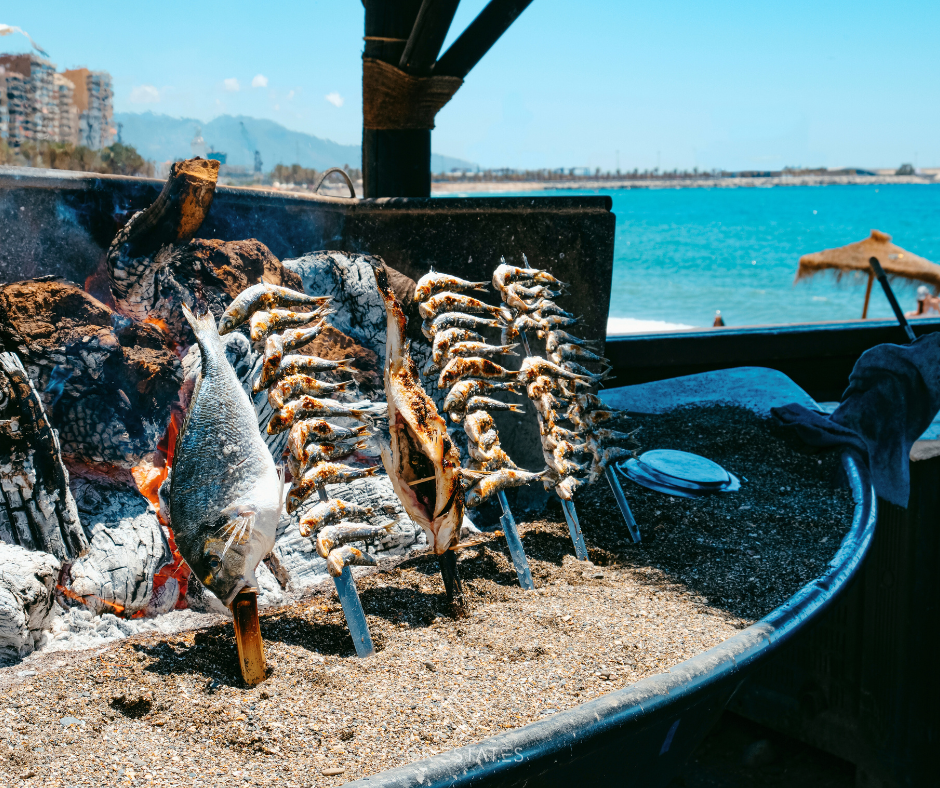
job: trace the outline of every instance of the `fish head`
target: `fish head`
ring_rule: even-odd
[[[189,563],[201,582],[227,606],[231,604],[237,594],[245,588],[258,588],[258,582],[254,571],[262,558],[273,546],[273,528],[268,524],[259,521],[271,519],[268,513],[238,507],[233,511],[224,510],[216,521],[215,526],[196,548]]]

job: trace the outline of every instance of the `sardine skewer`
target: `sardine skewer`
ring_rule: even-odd
[[[485,292],[489,283],[467,281],[455,276],[438,273],[433,270],[421,277],[416,284],[416,288],[413,297],[416,302],[423,303],[436,294],[447,291],[457,293],[462,293],[476,290]]]
[[[289,328],[310,324],[332,313],[332,310],[322,307],[314,312],[297,312],[288,310],[274,309],[270,311],[262,311],[254,313],[250,319],[250,336],[253,342],[261,342],[274,332]]]
[[[422,331],[427,339],[432,341],[437,332],[452,328],[462,328],[474,331],[478,331],[489,328],[500,328],[506,324],[503,319],[484,318],[474,315],[454,312],[440,314],[432,320],[424,320],[422,324]]]
[[[333,298],[329,296],[321,297],[311,296],[286,288],[263,282],[248,288],[237,296],[224,312],[219,322],[219,335],[225,335],[245,322],[256,312],[275,308],[294,307],[318,309],[329,303]]]
[[[269,421],[267,428],[269,434],[277,434],[291,428],[296,421],[310,417],[346,417],[369,423],[383,414],[381,405],[368,401],[356,403],[342,403],[335,400],[321,399],[306,395],[286,403]]]
[[[256,394],[286,377],[299,374],[309,374],[315,372],[338,372],[351,374],[356,370],[348,365],[353,359],[339,359],[335,360],[325,359],[314,356],[292,354],[283,357],[277,367],[272,371],[263,370],[262,374],[253,386],[253,390]]]
[[[357,468],[337,463],[322,462],[314,465],[304,473],[300,479],[295,481],[288,494],[286,507],[288,514],[293,514],[307,497],[313,492],[327,484],[346,482],[373,475],[380,466],[375,466],[367,468]]]
[[[351,385],[350,381],[335,383],[324,382],[310,375],[296,374],[282,379],[268,389],[268,401],[271,406],[278,409],[282,408],[286,402],[304,395],[319,397],[327,396],[346,391]]]
[[[316,548],[319,555],[324,558],[328,558],[334,549],[350,542],[366,540],[387,533],[391,530],[392,522],[385,526],[359,525],[331,525],[320,530],[316,539]]]
[[[465,314],[487,314],[505,320],[511,319],[511,314],[505,307],[493,306],[470,296],[448,292],[442,292],[419,304],[418,310],[421,317],[425,320],[433,321],[441,314],[457,312]]]
[[[343,427],[332,425],[324,419],[306,419],[297,422],[291,428],[287,443],[288,450],[296,456],[300,455],[306,445],[313,440],[321,442],[335,442],[369,437],[369,427],[365,425],[353,428]]]
[[[299,529],[302,536],[307,537],[317,534],[321,529],[344,520],[349,521],[358,521],[369,517],[374,514],[373,508],[336,499],[326,499],[319,502],[300,519]]]

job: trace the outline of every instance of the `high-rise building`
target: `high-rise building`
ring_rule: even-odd
[[[32,54],[0,55],[0,66],[11,79],[6,79],[10,113],[9,140],[15,146],[27,141],[55,140],[54,132],[58,111],[54,101],[54,82],[55,66],[47,60]]]
[[[57,125],[55,137],[58,141],[75,144],[79,143],[80,130],[78,109],[74,102],[74,84],[61,74],[56,73],[54,77],[55,101],[57,108]]]
[[[27,142],[54,141],[78,144],[97,149],[111,145],[115,135],[113,119],[113,93],[110,75],[106,72],[75,69],[57,75],[54,64],[33,54],[0,55],[0,138],[14,148]]]
[[[113,93],[110,74],[102,71],[91,71],[85,68],[63,71],[63,76],[74,84],[75,89],[73,101],[79,112],[79,143],[94,149],[108,146],[114,141],[115,131],[113,120]]]

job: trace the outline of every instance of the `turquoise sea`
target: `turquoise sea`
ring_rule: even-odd
[[[892,234],[895,244],[933,261],[940,262],[940,185],[881,185],[877,186],[811,186],[610,190],[617,222],[609,333],[657,328],[649,320],[689,326],[710,326],[718,308],[729,326],[858,319],[862,310],[865,280],[847,277],[837,284],[833,277],[823,275],[793,284],[800,255],[861,240],[874,228]],[[872,295],[869,317],[891,317],[891,311],[876,282]],[[903,309],[914,309],[916,286],[895,286]],[[543,194],[570,195],[574,192],[558,191]]]

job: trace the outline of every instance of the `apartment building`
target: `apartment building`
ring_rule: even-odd
[[[0,55],[0,138],[12,147],[18,147],[25,142],[52,141],[79,144],[95,149],[110,145],[114,139],[113,108],[113,92],[109,73],[82,68],[57,73],[54,63],[33,54]]]

